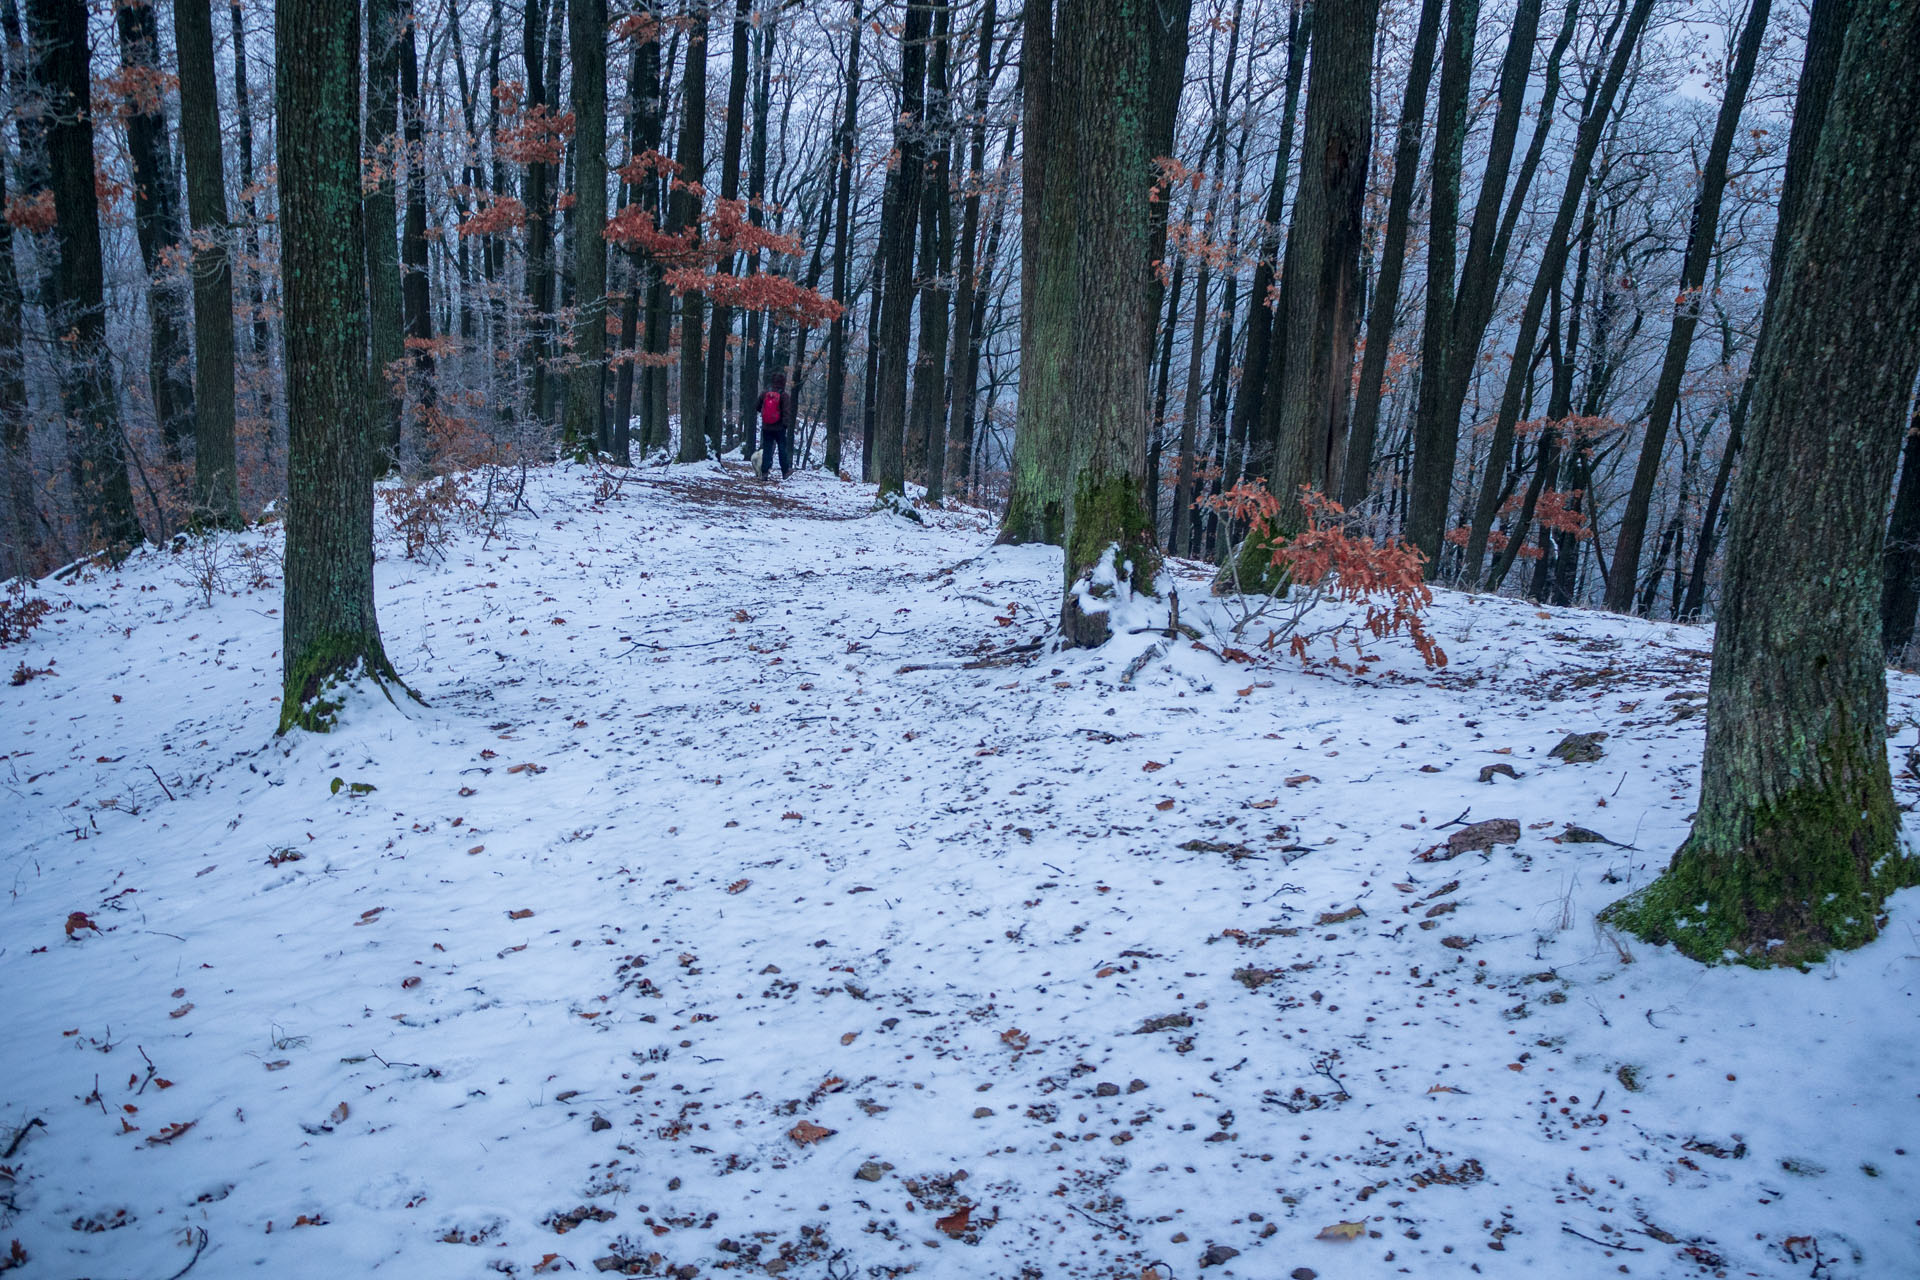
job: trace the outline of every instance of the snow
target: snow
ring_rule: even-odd
[[[1163,602],[1114,598],[1115,641],[1096,653],[1049,650],[1062,573],[1057,549],[995,547],[985,512],[873,513],[872,489],[807,472],[763,486],[735,462],[641,469],[616,487],[577,467],[534,472],[523,512],[457,538],[444,565],[413,564],[384,544],[376,590],[388,655],[424,705],[361,692],[333,735],[278,740],[278,581],[203,601],[178,556],[148,550],[117,571],[39,584],[60,611],[6,659],[49,672],[0,690],[0,850],[1,1150],[34,1119],[0,1167],[0,1254],[17,1238],[28,1275],[517,1275],[630,1264],[638,1274],[1109,1276],[1248,1276],[1906,1276],[1920,1270],[1916,892],[1898,894],[1883,938],[1807,973],[1714,969],[1594,929],[1594,911],[1655,874],[1684,835],[1696,785],[1709,636],[1703,630],[1440,592],[1432,628],[1453,662],[1429,673],[1402,641],[1367,645],[1364,673],[1282,659],[1222,662],[1229,616],[1193,563],[1170,567],[1207,648],[1131,629],[1165,623]],[[1441,861],[1455,820],[1518,819],[1521,839]],[[1608,732],[1595,763],[1548,759],[1564,734]],[[1920,723],[1920,682],[1895,676],[1890,721]],[[802,1120],[834,1132],[803,1146],[789,1135]],[[1618,843],[1560,841],[1570,823]],[[273,527],[233,545],[273,548]]]

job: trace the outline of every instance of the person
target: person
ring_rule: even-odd
[[[757,402],[761,441],[756,470],[759,478],[767,479],[777,450],[783,479],[790,478],[793,469],[791,437],[794,423],[792,395],[786,390],[786,376],[781,370],[771,374],[768,387],[762,392]]]

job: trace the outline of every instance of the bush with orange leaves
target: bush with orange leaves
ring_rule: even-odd
[[[1281,503],[1260,480],[1242,481],[1226,492],[1203,500],[1259,545],[1271,544],[1272,565],[1284,575],[1285,589],[1243,606],[1232,631],[1237,638],[1257,622],[1269,629],[1261,648],[1271,651],[1282,644],[1305,663],[1311,643],[1318,638],[1349,639],[1360,653],[1362,632],[1376,640],[1404,633],[1429,669],[1446,665],[1447,656],[1424,625],[1423,614],[1434,598],[1422,575],[1423,553],[1393,538],[1383,542],[1349,533],[1342,505],[1304,485],[1299,500],[1305,516],[1305,527],[1289,537],[1276,532]],[[1309,625],[1309,614],[1328,600],[1350,605],[1362,611],[1357,623],[1348,618],[1317,627]],[[1364,673],[1365,654],[1357,668],[1332,655],[1328,664]]]

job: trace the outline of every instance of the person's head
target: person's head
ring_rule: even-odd
[[[783,391],[786,387],[786,374],[782,371],[776,371],[771,374],[770,381],[771,388],[776,391]]]

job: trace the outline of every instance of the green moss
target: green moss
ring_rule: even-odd
[[[289,667],[283,690],[281,721],[277,733],[284,734],[294,727],[317,733],[330,732],[344,703],[342,695],[352,673],[361,672],[392,699],[391,686],[397,686],[410,697],[419,698],[398,678],[385,656],[378,637],[349,632],[327,633],[315,639]]]
[[[1082,471],[1076,485],[1071,528],[1066,548],[1066,580],[1069,585],[1099,561],[1109,545],[1118,545],[1117,564],[1132,563],[1131,585],[1135,591],[1150,592],[1160,564],[1152,520],[1145,508],[1137,482],[1125,475],[1098,476]]]
[[[1734,836],[1721,835],[1726,826],[1701,820],[1661,877],[1601,912],[1601,920],[1657,944],[1668,943],[1702,963],[1736,962],[1754,967],[1802,965],[1821,959],[1828,950],[1858,947],[1878,935],[1881,906],[1893,890],[1920,882],[1920,861],[1897,846],[1897,815],[1888,792],[1882,802],[1864,804],[1852,788],[1807,788],[1771,805],[1756,806]]]

